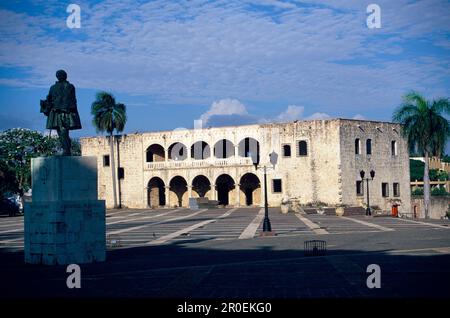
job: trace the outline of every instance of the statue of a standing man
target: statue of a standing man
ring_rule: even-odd
[[[63,70],[57,70],[56,75],[58,80],[55,84],[51,86],[49,93],[46,100],[41,100],[41,112],[48,116],[46,126],[47,129],[56,129],[58,134],[61,145],[63,149],[63,156],[71,156],[71,141],[69,135],[69,130],[82,129],[77,107],[77,102],[75,92],[75,87],[67,81],[67,73]]]

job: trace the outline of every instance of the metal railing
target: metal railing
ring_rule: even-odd
[[[177,161],[173,160],[156,162],[146,162],[144,165],[144,169],[147,170],[173,169],[180,169],[199,168],[214,167],[237,166],[251,166],[252,162],[251,158],[245,157],[235,158],[237,157],[231,157],[233,158],[219,159],[215,158],[211,159],[211,158],[203,160],[196,160],[188,159],[181,161]]]

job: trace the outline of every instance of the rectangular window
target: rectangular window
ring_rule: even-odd
[[[396,141],[391,141],[391,155],[393,156],[397,156],[397,145]]]
[[[371,155],[372,153],[372,141],[371,139],[367,139],[366,142],[366,153],[367,155]]]
[[[105,167],[109,167],[110,165],[110,156],[108,155],[104,155],[103,158],[103,166]]]
[[[307,146],[307,142],[303,140],[297,143],[297,155],[300,156],[307,156],[308,154]]]
[[[360,154],[360,139],[358,138],[356,139],[355,140],[355,154],[358,155]]]
[[[364,194],[363,181],[356,181],[356,192],[357,196],[363,196]]]
[[[281,193],[282,191],[282,180],[280,179],[274,179],[272,180],[273,182],[273,193]]]
[[[393,193],[394,197],[399,197],[400,195],[400,187],[399,183],[393,183]]]
[[[124,179],[124,169],[123,167],[119,167],[118,170],[118,179]]]
[[[289,145],[283,145],[283,156],[286,157],[291,157],[291,146]]]
[[[382,197],[389,197],[389,190],[388,183],[382,183]]]

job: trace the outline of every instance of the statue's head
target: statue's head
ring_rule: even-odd
[[[59,70],[56,72],[56,76],[58,80],[59,81],[66,81],[67,77],[67,73],[63,70]]]

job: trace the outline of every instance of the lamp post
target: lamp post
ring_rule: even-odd
[[[264,203],[265,215],[263,223],[263,231],[261,235],[264,236],[272,236],[273,234],[269,217],[268,212],[268,206],[267,183],[267,168],[269,168],[265,165],[261,167],[263,169],[264,175]],[[252,162],[255,167],[256,170],[258,170],[259,160],[259,155],[256,153],[250,153],[250,155]],[[272,169],[274,169],[277,162],[278,156],[273,150],[269,155],[270,159],[270,163],[272,164]]]
[[[373,170],[370,171],[370,177],[372,178],[364,178],[365,174],[365,171],[361,169],[360,174],[363,184],[365,179],[366,180],[367,186],[367,201],[366,216],[370,216],[371,214],[369,199],[369,181],[370,179],[373,180],[375,175],[375,171]]]

